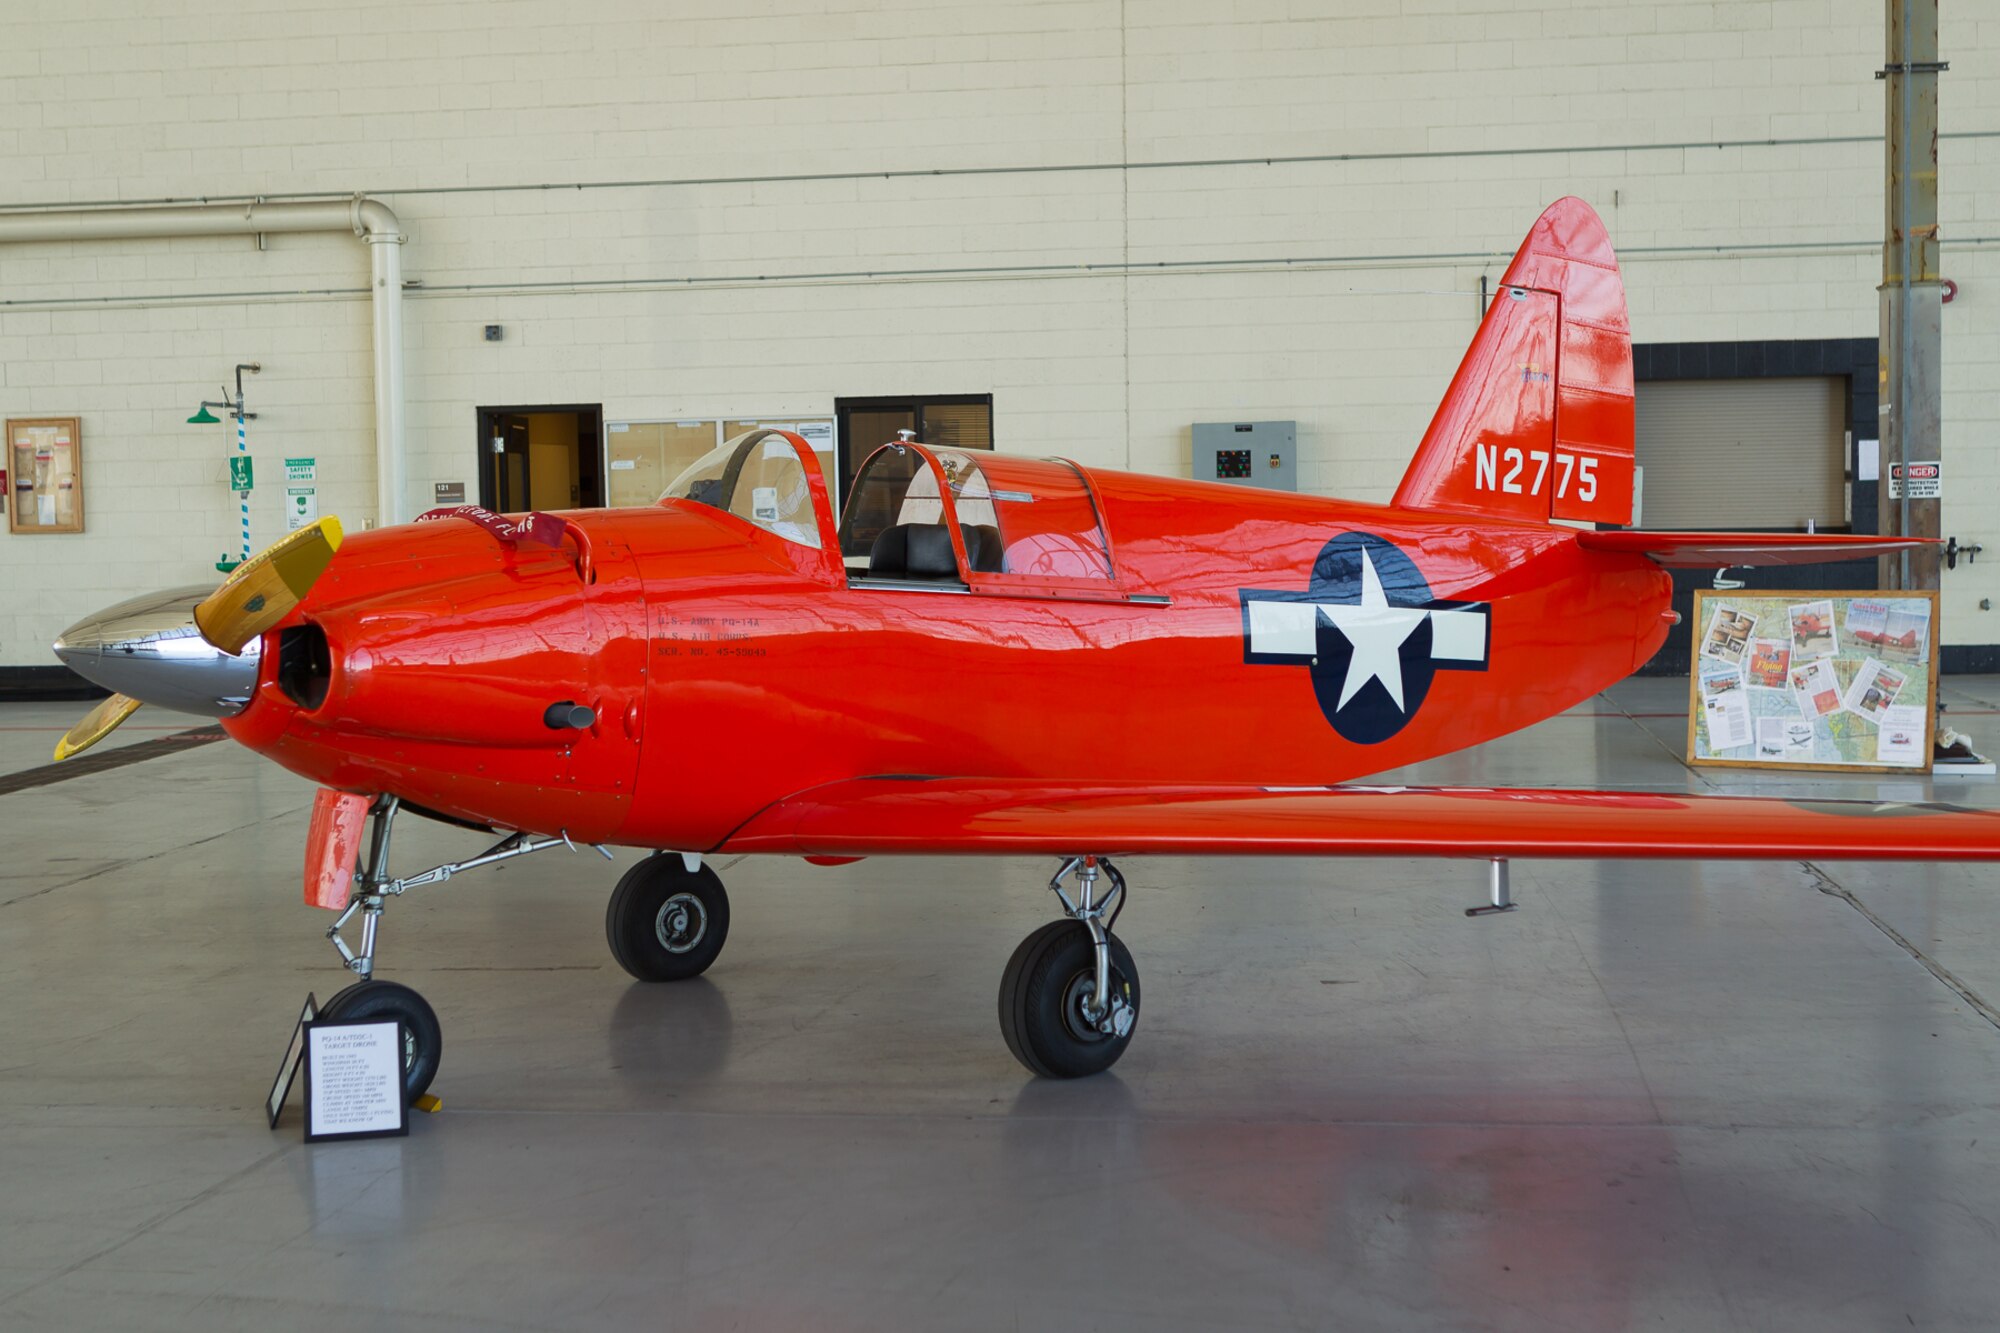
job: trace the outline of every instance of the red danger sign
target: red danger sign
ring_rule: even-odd
[[[1906,489],[1910,499],[1941,499],[1941,463],[1934,461],[1913,461],[1892,464],[1890,468],[1889,488],[1890,498],[1902,498]]]

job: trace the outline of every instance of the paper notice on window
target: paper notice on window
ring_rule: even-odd
[[[1793,665],[1790,675],[1793,694],[1803,716],[1812,719],[1834,713],[1841,708],[1842,700],[1838,679],[1831,658]]]
[[[1734,666],[1742,660],[1756,626],[1758,619],[1726,603],[1716,606],[1703,637],[1700,655],[1704,658]]]
[[[752,511],[754,520],[761,523],[775,523],[778,519],[778,489],[774,487],[754,487],[752,491]]]
[[[1741,674],[1732,668],[1704,665],[1700,680],[1700,692],[1711,752],[1716,753],[1751,745],[1753,741],[1752,717]]]
[[[826,453],[831,452],[834,446],[832,421],[803,421],[798,424],[798,433],[815,452]]]
[[[1907,764],[1918,767],[1927,760],[1923,747],[1925,726],[1922,708],[1914,706],[1891,706],[1881,710],[1877,743],[1877,760],[1885,764]]]
[[[1907,683],[1908,677],[1903,671],[1890,667],[1872,656],[1864,661],[1848,690],[1845,701],[1848,710],[1880,725],[1883,716]]]

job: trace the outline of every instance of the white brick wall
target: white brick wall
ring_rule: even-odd
[[[1480,276],[1494,277],[1541,205],[1565,192],[1596,202],[1623,251],[1636,336],[1643,341],[1870,336],[1875,332],[1881,173],[1880,0],[1740,0],[1542,4],[1508,0],[1140,0],[1017,4],[850,0],[578,0],[186,1],[168,18],[147,0],[30,1],[0,9],[0,206],[365,191],[386,199],[407,222],[409,416],[413,499],[473,471],[478,404],[601,401],[608,418],[828,413],[836,395],[992,391],[1001,447],[1184,473],[1192,420],[1296,417],[1307,488],[1373,499],[1388,495],[1472,331]],[[251,383],[258,541],[280,533],[278,460],[316,455],[323,509],[370,518],[374,485],[366,254],[343,236],[277,236],[266,249],[225,239],[0,248],[0,415],[82,415],[90,531],[79,537],[0,536],[0,666],[47,663],[46,641],[77,614],[146,587],[207,580],[235,537],[226,428],[182,424],[239,359],[267,366]],[[1996,558],[1947,577],[1945,632],[1951,642],[2000,643],[2000,530],[1991,525],[2000,469],[2000,21],[1955,4],[1945,9],[1944,126],[1943,154],[1947,267],[1963,290],[1946,314],[1946,530],[1989,541]],[[1060,170],[1223,158],[1251,164]],[[535,189],[520,186],[729,179],[725,182]]]

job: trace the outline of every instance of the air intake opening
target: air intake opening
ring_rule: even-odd
[[[277,682],[283,693],[302,708],[315,711],[325,702],[329,689],[331,670],[330,649],[324,633],[316,624],[309,623],[284,630],[280,633]]]

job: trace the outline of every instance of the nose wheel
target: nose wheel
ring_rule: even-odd
[[[618,881],[606,909],[606,936],[613,956],[632,977],[649,982],[682,980],[702,974],[716,959],[726,940],[729,924],[729,900],[719,877],[706,866],[675,853],[660,853],[637,864]]]
[[[441,1026],[433,1008],[418,992],[400,983],[372,979],[356,983],[335,994],[318,1012],[319,1020],[344,1022],[397,1019],[403,1024],[403,1078],[406,1101],[412,1103],[427,1090],[439,1068],[442,1047]]]
[[[1123,1055],[1135,1028],[1141,1000],[1138,973],[1130,952],[1109,930],[1124,900],[1125,881],[1107,859],[1080,856],[1067,861],[1051,883],[1068,916],[1035,930],[1017,947],[1004,970],[999,993],[999,1022],[1009,1050],[1032,1072],[1042,1077],[1078,1078],[1106,1070]],[[1079,880],[1079,899],[1072,902],[1061,882],[1074,872]],[[1111,879],[1111,891],[1099,899],[1095,892],[1100,869]]]

